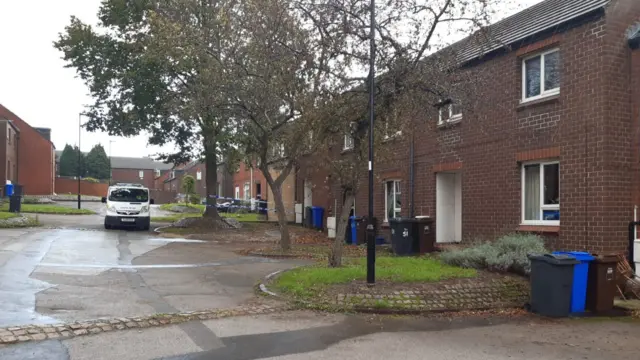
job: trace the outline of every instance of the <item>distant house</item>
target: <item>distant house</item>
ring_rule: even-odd
[[[5,180],[10,179],[14,183],[23,185],[23,193],[29,195],[49,195],[55,193],[55,173],[56,169],[55,154],[55,147],[50,139],[51,129],[35,128],[2,105],[0,105],[0,132],[5,131],[7,139],[1,143],[4,150],[0,150],[0,178]]]
[[[157,161],[151,158],[143,157],[136,158],[132,157],[111,157],[112,178],[112,182],[126,182],[139,183],[151,189],[162,189],[157,187],[155,179],[168,172],[173,168],[173,164]],[[62,151],[56,151],[56,162],[58,162]]]

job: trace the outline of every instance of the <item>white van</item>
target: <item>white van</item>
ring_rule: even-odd
[[[149,189],[139,184],[119,183],[109,187],[107,197],[102,197],[102,202],[107,204],[106,214],[104,222],[105,229],[109,229],[126,226],[127,227],[134,227],[144,230],[149,230],[150,226],[150,205],[154,204],[154,200],[149,198]]]

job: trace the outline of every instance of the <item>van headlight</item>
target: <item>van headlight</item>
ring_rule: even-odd
[[[109,205],[107,205],[107,211],[112,212],[116,212],[116,210],[115,206]]]
[[[146,206],[142,206],[141,211],[141,213],[145,213],[149,212],[149,206],[145,205]]]

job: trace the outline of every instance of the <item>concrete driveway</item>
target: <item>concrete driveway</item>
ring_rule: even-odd
[[[0,327],[15,325],[57,323],[108,317],[136,316],[208,309],[241,305],[254,299],[253,287],[256,280],[269,273],[296,265],[297,261],[285,261],[237,256],[231,246],[195,240],[160,238],[148,232],[130,231],[103,231],[99,216],[68,216],[69,223],[61,228],[45,228],[25,230],[0,230]],[[55,218],[43,216],[53,223]]]

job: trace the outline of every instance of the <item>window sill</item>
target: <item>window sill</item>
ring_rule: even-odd
[[[447,121],[438,123],[437,126],[440,129],[449,128],[459,124],[462,120],[462,117],[461,117]]]
[[[348,153],[353,152],[354,149],[352,148],[343,148],[341,152],[341,154],[345,154]]]
[[[521,224],[517,229],[518,232],[523,232],[544,233],[559,233],[560,229],[560,225],[527,225]]]
[[[518,111],[526,109],[535,106],[544,105],[559,102],[560,94],[559,93],[555,94],[547,95],[546,96],[529,100],[521,101],[517,108]]]

